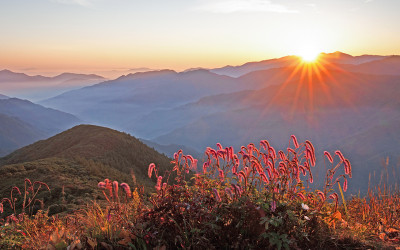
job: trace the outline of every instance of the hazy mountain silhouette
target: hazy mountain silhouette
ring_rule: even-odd
[[[163,171],[170,168],[170,159],[147,146],[135,138],[123,133],[106,128],[88,125],[80,125],[49,138],[20,149],[0,159],[0,174],[6,177],[0,184],[0,197],[7,197],[10,187],[16,185],[23,186],[24,178],[29,178],[33,181],[43,181],[51,187],[52,191],[45,199],[46,206],[51,205],[50,213],[60,212],[75,209],[77,205],[84,205],[94,198],[102,198],[103,196],[97,187],[97,183],[107,178],[121,182],[128,182],[132,189],[144,184],[146,192],[154,190],[155,178],[151,179],[147,177],[148,165],[153,162]],[[132,173],[136,179],[135,186],[132,177]],[[62,188],[67,195],[63,197]]]
[[[249,62],[239,66],[226,66],[221,68],[211,69],[210,71],[221,75],[225,75],[233,77],[238,77],[255,71],[276,68],[280,68],[284,67],[293,66],[299,63],[301,59],[296,56],[288,56],[276,59],[271,59],[258,62]]]
[[[46,134],[33,126],[15,117],[8,116],[0,113],[0,156],[5,155],[11,152],[16,149],[29,144],[40,139],[45,138]]]
[[[205,96],[221,93],[229,93],[240,90],[249,88],[233,78],[212,73],[206,70],[199,70],[179,73],[169,70],[142,73],[138,73],[121,77],[115,80],[68,92],[56,97],[40,102],[41,104],[68,112],[72,113],[87,120],[116,128],[126,128],[137,122],[141,116],[155,110],[162,110],[186,104]]]
[[[11,98],[5,95],[0,94],[0,99],[6,99]]]
[[[18,148],[55,134],[80,123],[80,120],[74,116],[70,114],[38,105],[28,101],[15,98],[9,98],[7,99],[0,99],[0,113],[1,117],[0,128],[0,155],[3,155],[12,151]]]
[[[386,57],[382,58],[384,59],[377,60],[352,67],[350,69],[351,71],[365,73],[373,74],[390,75],[400,75],[400,56],[390,56]]]
[[[22,73],[18,73],[10,71],[10,70],[5,69],[0,71],[0,83],[5,83],[3,82],[9,83],[16,82],[35,81],[46,81],[50,79],[52,78],[38,75],[34,76],[30,76],[26,74]]]
[[[385,56],[373,55],[368,55],[354,56],[344,53],[337,51],[338,52],[328,53],[322,53],[319,55],[319,59],[326,62],[337,64],[346,64],[357,65],[370,62],[377,60],[383,59],[384,57]]]
[[[164,145],[159,144],[154,142],[154,141],[142,139],[138,139],[148,146],[165,155],[168,157],[172,157],[175,153],[181,150],[186,154],[192,155],[194,157],[199,159],[203,156],[203,152],[200,152],[189,146],[172,144]]]
[[[0,91],[7,94],[18,97],[33,100],[38,100],[48,98],[69,90],[78,88],[101,82],[105,80],[103,77],[92,74],[87,75],[85,74],[65,73],[52,77],[47,77],[38,75],[32,76],[22,73],[18,73],[7,70],[0,70]]]
[[[238,77],[255,71],[264,70],[275,68],[293,67],[300,63],[301,63],[301,58],[297,56],[287,56],[282,58],[272,59],[256,62],[251,62],[238,66],[227,66],[220,68],[210,69],[210,71],[221,75],[225,75],[233,77]],[[325,63],[342,64],[347,64],[356,65],[365,63],[370,62],[384,58],[384,56],[368,55],[357,56],[353,56],[340,52],[335,52],[333,53],[320,53],[319,59]]]

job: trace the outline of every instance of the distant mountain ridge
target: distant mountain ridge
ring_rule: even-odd
[[[373,74],[388,75],[400,75],[400,56],[396,55],[392,56],[388,56],[378,60],[375,60],[362,64],[350,68],[351,71],[365,73]]]
[[[236,66],[227,66],[220,68],[210,69],[210,71],[218,74],[225,75],[233,77],[239,77],[244,75],[255,71],[271,69],[276,68],[291,67],[295,66],[301,62],[301,58],[297,56],[286,56],[281,58],[265,60],[257,62],[249,62],[242,65]],[[354,56],[337,51],[332,53],[320,53],[319,60],[323,63],[330,63],[344,65],[348,64],[353,65],[360,65],[362,64],[380,60],[390,57],[391,56],[368,55]],[[356,72],[364,73],[368,73],[368,70],[356,70]]]
[[[233,77],[239,77],[252,72],[260,70],[265,70],[275,68],[280,68],[289,66],[293,66],[300,62],[300,58],[296,56],[287,56],[282,58],[265,60],[257,62],[249,62],[239,66],[226,66],[221,68],[211,69],[210,68],[210,72]]]
[[[7,99],[0,99],[0,156],[4,155],[18,148],[55,134],[80,123],[81,121],[73,115],[63,112],[38,105],[28,101],[15,98],[9,98]]]
[[[19,73],[4,69],[5,70],[0,70],[0,81],[1,83],[6,82],[11,83],[9,82],[14,82],[33,81],[45,81],[50,79],[50,77],[41,76],[41,75],[30,76],[24,73]]]
[[[65,93],[56,97],[45,100],[39,103],[45,106],[51,107],[73,113],[79,117],[83,117],[91,122],[97,123],[121,129],[128,127],[133,123],[141,116],[155,109],[164,109],[178,106],[211,94],[233,92],[238,89],[245,89],[248,87],[238,82],[229,77],[216,74],[205,70],[201,70],[179,73],[169,70],[158,71],[132,74],[134,75],[123,76],[115,80],[105,82],[91,86]],[[114,111],[116,103],[118,106],[118,112]]]
[[[33,126],[15,117],[5,115],[0,113],[0,156],[5,155],[22,146],[27,145],[33,142],[45,137],[45,133],[41,131]]]
[[[63,80],[68,80],[73,78],[88,79],[95,79],[104,80],[105,78],[101,76],[93,74],[86,74],[68,73],[64,73],[51,77],[39,75],[33,75],[35,76],[28,75],[24,73],[20,73],[11,71],[12,70],[2,69],[4,70],[0,70],[0,82],[7,82],[9,83],[14,82],[35,81],[42,81]]]
[[[0,71],[0,92],[15,96],[32,100],[38,100],[47,98],[69,90],[101,82],[106,80],[104,77],[93,74],[85,74],[65,73],[52,77],[43,76],[39,75],[31,76],[24,73],[17,73],[6,69]]]

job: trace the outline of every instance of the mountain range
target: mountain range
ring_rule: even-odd
[[[318,58],[320,62],[327,63],[345,65],[357,72],[368,73],[368,65],[379,65],[376,72],[382,73],[388,68],[392,72],[398,72],[396,74],[400,74],[398,70],[399,62],[397,56],[383,56],[371,55],[353,56],[340,52],[336,52],[332,53],[321,53]],[[294,56],[287,56],[280,58],[267,60],[256,62],[251,62],[238,66],[226,66],[221,68],[211,69],[210,71],[221,75],[225,75],[233,77],[238,77],[254,71],[271,69],[274,68],[281,68],[295,66],[301,63],[301,58]],[[384,66],[388,60],[392,60],[396,66],[394,69],[392,64],[389,68]]]
[[[39,104],[66,111],[91,122],[123,130],[143,139],[157,144],[159,149],[164,145],[182,145],[193,149],[201,154],[207,146],[211,146],[218,142],[236,147],[267,138],[278,147],[284,148],[291,134],[296,134],[299,138],[312,140],[321,151],[341,149],[352,159],[359,176],[355,177],[356,187],[366,188],[369,172],[375,170],[380,171],[381,159],[387,157],[396,165],[400,143],[395,134],[400,117],[398,97],[400,93],[400,56],[376,56],[372,55],[354,56],[338,52],[328,54],[324,53],[320,55],[317,64],[303,63],[299,57],[293,56],[214,69],[195,69],[179,73],[168,70],[132,74],[113,80],[69,92],[44,101]],[[365,142],[353,149],[357,140]],[[365,167],[370,171],[363,171]]]
[[[66,91],[105,81],[105,78],[94,74],[85,74],[65,73],[52,77],[48,77],[39,75],[31,76],[24,73],[17,73],[5,69],[0,71],[0,92],[15,97],[36,101],[54,96],[62,93]]]
[[[395,174],[398,167],[400,140],[398,135],[400,120],[400,56],[377,56],[373,55],[353,56],[339,52],[326,54],[322,53],[316,64],[304,63],[299,57],[293,56],[214,69],[194,69],[182,72],[167,70],[151,71],[125,75],[116,79],[70,91],[42,101],[38,104],[69,113],[88,123],[100,125],[127,132],[169,156],[180,147],[201,158],[205,148],[219,142],[226,146],[234,146],[236,149],[251,142],[256,143],[262,139],[267,139],[279,149],[285,149],[291,135],[295,134],[300,141],[311,140],[322,157],[324,149],[333,152],[338,148],[351,160],[354,168],[353,186],[349,185],[351,192],[365,191],[368,185],[370,173],[376,172],[379,177],[382,170],[382,159],[388,159]],[[391,183],[399,180],[399,175],[393,174],[386,179]],[[319,156],[318,160],[323,163],[323,159]]]
[[[44,107],[26,100],[23,100],[15,98],[0,98],[0,156],[2,156],[13,151],[14,150],[27,145],[41,139],[44,139],[80,123],[82,122],[73,115],[53,109]]]

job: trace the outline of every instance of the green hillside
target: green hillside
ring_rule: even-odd
[[[41,194],[45,197],[45,204],[53,206],[50,212],[56,212],[75,209],[77,205],[82,205],[94,198],[102,198],[96,184],[106,178],[123,182],[127,182],[131,187],[144,184],[146,191],[154,190],[155,181],[147,178],[147,166],[153,162],[160,167],[160,170],[166,169],[170,164],[170,159],[144,144],[130,135],[106,128],[89,125],[79,125],[46,140],[40,141],[16,151],[0,159],[0,174],[2,178],[0,185],[0,197],[8,197],[12,186],[23,187],[24,179],[28,178],[34,181],[41,181],[47,183],[52,190],[50,195],[45,192]],[[132,178],[132,173],[135,177],[136,185]]]

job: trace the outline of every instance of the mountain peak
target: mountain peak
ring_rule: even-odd
[[[104,127],[85,124],[81,124],[60,133],[46,140],[39,141],[35,143],[15,151],[15,152],[3,158],[2,161],[10,164],[22,161],[30,161],[52,157],[71,158],[78,156],[90,158],[100,158],[112,152],[116,153],[120,150],[122,151],[131,146],[133,151],[135,147],[144,147],[140,150],[148,151],[147,146],[135,138],[125,133]]]
[[[135,79],[153,77],[159,77],[163,76],[179,74],[176,71],[167,69],[163,69],[165,70],[157,70],[153,71],[141,72],[131,73],[127,75],[124,75],[116,79],[117,80],[122,80]]]
[[[138,181],[143,184],[152,180],[146,178],[147,168],[149,164],[153,162],[160,167],[163,171],[170,167],[170,159],[144,144],[139,140],[125,133],[104,127],[92,125],[79,125],[74,127],[47,139],[39,141],[30,145],[17,150],[10,154],[0,159],[0,166],[15,164],[26,162],[32,162],[40,160],[57,158],[62,159],[74,160],[81,158],[98,162],[103,165],[129,175],[133,171]],[[106,175],[102,178],[109,178]]]
[[[58,75],[52,78],[55,79],[64,79],[77,78],[81,78],[98,79],[105,79],[104,77],[94,74],[85,74],[75,73],[65,72],[63,73]]]
[[[348,54],[338,51],[331,53],[321,53],[321,56],[335,59],[348,59],[353,58],[353,56],[349,54]]]
[[[2,69],[4,70],[0,70],[0,73],[6,73],[10,74],[11,73],[16,73],[14,72],[13,72],[7,69]]]

